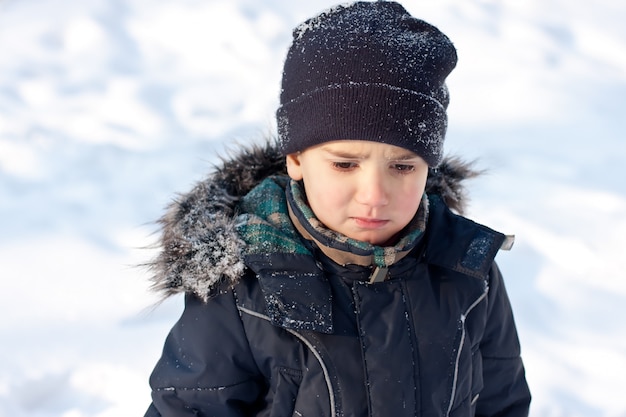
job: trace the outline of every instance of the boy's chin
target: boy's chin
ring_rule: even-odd
[[[371,233],[370,235],[362,234],[357,237],[356,235],[352,236],[347,236],[356,240],[371,244],[371,245],[384,247],[389,246],[394,246],[397,242],[399,233],[395,233],[391,235],[385,234],[379,234]]]

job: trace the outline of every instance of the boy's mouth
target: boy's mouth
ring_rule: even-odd
[[[389,223],[389,220],[379,219],[373,218],[357,217],[353,217],[354,221],[359,227],[367,229],[376,229],[384,227],[385,225]]]

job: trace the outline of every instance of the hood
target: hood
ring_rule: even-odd
[[[285,158],[280,152],[276,141],[268,139],[265,143],[241,147],[222,159],[205,179],[196,184],[188,193],[179,195],[168,207],[165,214],[158,222],[160,226],[159,255],[148,265],[152,273],[153,288],[164,297],[183,292],[192,292],[206,301],[225,283],[230,286],[236,284],[244,272],[244,266],[242,254],[245,244],[238,235],[236,227],[239,200],[269,175],[286,174]],[[459,214],[463,214],[467,200],[463,181],[479,174],[471,165],[456,158],[446,157],[437,169],[430,169],[425,192],[440,196],[448,207]]]

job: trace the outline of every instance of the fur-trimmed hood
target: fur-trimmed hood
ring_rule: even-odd
[[[192,292],[206,301],[223,280],[233,285],[242,277],[244,266],[242,254],[245,246],[236,229],[239,200],[269,175],[286,174],[285,157],[281,154],[275,141],[269,140],[264,143],[240,148],[227,158],[223,159],[206,178],[195,185],[188,193],[180,195],[169,206],[165,214],[159,221],[161,232],[159,244],[160,254],[148,265],[152,271],[153,288],[165,297],[182,292]],[[450,209],[462,215],[467,200],[463,181],[479,174],[471,165],[456,158],[446,157],[437,169],[430,169],[426,187],[426,193],[439,195]]]

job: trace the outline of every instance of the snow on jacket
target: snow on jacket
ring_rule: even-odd
[[[448,159],[428,176],[428,224],[407,256],[389,267],[386,281],[369,284],[372,267],[335,263],[307,239],[296,239],[295,246],[285,250],[249,251],[241,232],[245,196],[268,181],[282,188],[286,183],[284,159],[270,141],[265,147],[248,147],[224,162],[205,180],[174,202],[162,219],[162,251],[153,264],[155,288],[167,296],[185,292],[185,310],[167,337],[162,355],[150,378],[153,402],[145,415],[149,417],[216,416],[302,416],[307,417],[362,416],[527,416],[530,399],[515,326],[506,290],[493,258],[505,241],[505,236],[450,211],[462,212],[464,200],[461,182],[475,172],[457,160]]]

